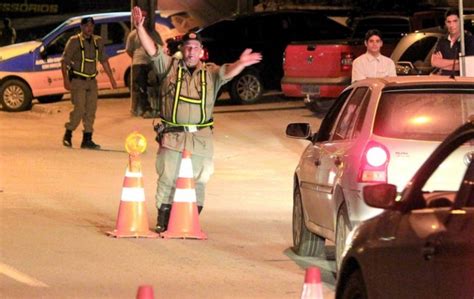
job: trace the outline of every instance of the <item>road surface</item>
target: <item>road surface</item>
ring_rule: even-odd
[[[61,141],[71,104],[66,100],[55,104],[35,105],[32,111],[17,113],[0,112],[0,236],[1,245],[0,274],[0,292],[3,298],[134,298],[140,285],[152,285],[156,298],[300,298],[306,266],[315,265],[321,267],[325,299],[334,297],[334,262],[316,258],[299,258],[291,251],[292,175],[301,153],[308,142],[285,138],[284,130],[288,122],[311,122],[316,129],[321,121],[305,109],[301,101],[269,101],[264,104],[243,106],[219,105],[215,113],[215,172],[207,188],[205,206],[199,221],[209,240],[174,240],[133,238],[115,239],[105,234],[115,227],[128,157],[124,149],[125,137],[136,129],[148,139],[148,148],[141,158],[149,226],[154,227],[156,219],[154,197],[156,182],[154,163],[157,145],[154,141],[153,120],[130,117],[128,98],[100,98],[93,140],[108,151],[79,150],[82,127],[75,131],[73,137],[73,149],[63,147]]]

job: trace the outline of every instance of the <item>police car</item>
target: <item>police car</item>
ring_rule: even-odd
[[[79,16],[68,19],[40,40],[29,41],[0,48],[0,100],[3,110],[14,112],[27,110],[31,108],[34,97],[41,103],[59,101],[68,91],[64,89],[61,68],[61,58],[65,45],[71,36],[80,32],[80,21],[83,17],[90,16],[94,18],[95,24],[94,34],[99,35],[103,38],[106,52],[109,57],[109,62],[118,87],[128,87],[130,73],[131,59],[125,51],[126,38],[131,30],[131,17],[130,12],[94,14]],[[177,35],[181,35],[197,25],[198,21],[194,19],[185,12],[167,11],[156,11],[155,16],[155,27],[164,41]],[[97,79],[99,89],[110,89],[110,81],[99,63]]]

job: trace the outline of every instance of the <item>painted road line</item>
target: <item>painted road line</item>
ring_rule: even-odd
[[[0,263],[0,274],[3,274],[17,281],[28,285],[34,287],[49,287],[48,285],[27,275],[22,273],[11,267],[2,263]]]

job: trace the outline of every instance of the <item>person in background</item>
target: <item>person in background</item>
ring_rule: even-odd
[[[440,69],[440,74],[443,75],[459,76],[459,54],[461,50],[460,40],[461,36],[459,13],[457,9],[449,9],[445,15],[445,24],[448,34],[439,40],[431,57],[431,65]],[[466,32],[465,37],[465,52],[466,56],[474,55],[474,38],[470,33]]]
[[[372,29],[367,32],[365,36],[365,45],[367,49],[366,53],[361,55],[354,60],[352,66],[352,82],[368,78],[386,77],[391,76],[396,76],[396,69],[393,60],[381,54],[381,49],[383,45],[382,35],[380,31],[375,29]]]
[[[203,50],[200,36],[195,32],[189,32],[183,36],[180,50],[182,57],[167,55],[162,46],[156,44],[143,26],[144,18],[139,7],[133,7],[133,21],[138,33],[142,46],[150,56],[161,82],[160,92],[161,100],[161,124],[156,127],[158,140],[160,144],[156,160],[156,169],[158,176],[156,202],[158,213],[156,232],[164,232],[167,227],[183,150],[191,151],[191,158],[193,167],[198,211],[201,212],[204,202],[205,187],[213,171],[213,111],[219,88],[241,72],[246,67],[260,62],[262,58],[261,54],[253,52],[249,49],[244,50],[237,61],[220,66],[210,63],[205,63],[201,61]]]
[[[104,48],[104,44],[101,37],[93,34],[95,21],[92,17],[86,17],[81,20],[81,32],[70,37],[65,47],[61,63],[64,86],[65,90],[70,90],[73,109],[70,113],[69,120],[65,125],[66,130],[63,139],[63,145],[67,147],[72,147],[72,133],[82,121],[84,128],[81,148],[90,149],[100,149],[100,145],[94,143],[92,139],[93,129],[97,107],[98,90],[96,76],[98,73],[97,66],[97,62],[101,63],[109,79],[113,89],[118,87],[112,73]]]
[[[16,30],[12,27],[12,23],[10,19],[8,18],[4,18],[3,20],[4,26],[1,32],[0,41],[0,46],[4,46],[12,44],[14,44],[16,40]]]
[[[152,117],[151,104],[150,106],[148,91],[148,81],[149,73],[153,72],[150,58],[141,45],[136,29],[133,29],[127,37],[126,46],[126,51],[132,59],[132,79],[131,102],[131,114],[134,116],[142,116],[146,118]],[[146,10],[142,10],[143,17],[146,18],[147,14]]]

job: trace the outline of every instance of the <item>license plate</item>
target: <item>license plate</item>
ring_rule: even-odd
[[[320,94],[320,87],[317,85],[302,84],[301,91],[303,94],[318,95]]]

